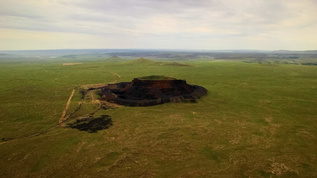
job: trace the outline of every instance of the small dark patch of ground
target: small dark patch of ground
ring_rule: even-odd
[[[74,123],[71,123],[67,124],[69,127],[77,129],[81,131],[86,131],[90,133],[94,133],[100,130],[108,129],[109,127],[113,125],[111,117],[108,115],[101,115],[101,116],[97,118],[92,117],[87,117],[76,120]]]
[[[13,138],[2,138],[1,141],[4,142],[15,139]]]

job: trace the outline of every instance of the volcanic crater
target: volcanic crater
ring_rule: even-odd
[[[198,99],[207,94],[207,90],[203,87],[196,85],[191,85],[187,84],[185,80],[180,80],[173,78],[162,76],[148,76],[146,77],[136,78],[131,81],[133,82],[124,82],[113,84],[109,84],[101,88],[100,89],[101,100],[105,100],[109,102],[113,102],[121,105],[130,106],[149,106],[161,104],[169,102],[176,102],[187,101],[194,102]]]

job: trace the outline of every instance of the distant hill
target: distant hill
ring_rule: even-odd
[[[273,53],[277,54],[275,53],[282,54],[317,54],[317,50],[313,50],[299,51],[284,50],[279,50],[271,52]]]
[[[111,57],[106,59],[106,61],[117,62],[124,60],[116,55],[114,55],[112,56]]]
[[[10,54],[4,53],[0,53],[0,59],[13,59],[11,58],[18,57]],[[2,61],[3,61],[4,60],[2,60]]]
[[[76,59],[77,57],[77,55],[63,55],[65,56],[61,56],[61,58],[63,58]]]
[[[129,62],[129,63],[136,64],[155,64],[159,63],[145,58],[140,58],[130,61]]]

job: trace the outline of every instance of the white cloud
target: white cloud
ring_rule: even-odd
[[[36,34],[41,32],[53,35],[58,32],[70,36],[68,41],[77,41],[79,37],[88,41],[77,47],[82,48],[89,48],[100,44],[99,48],[109,48],[109,40],[113,43],[115,48],[166,48],[166,41],[171,45],[167,47],[180,48],[202,48],[206,49],[237,48],[286,49],[284,48],[314,49],[317,44],[317,36],[312,32],[316,31],[317,17],[317,4],[315,0],[225,0],[221,1],[217,0],[196,1],[192,0],[119,0],[115,1],[105,0],[44,0],[40,1],[30,0],[19,1],[15,0],[0,0],[0,33],[5,35],[11,30],[18,30],[20,35],[32,33]],[[59,40],[45,39],[52,42],[52,48],[59,43],[63,46],[65,41]],[[39,48],[43,45],[36,46],[36,40],[32,48]],[[288,43],[294,43],[301,44],[294,47]],[[20,48],[29,48],[26,46],[16,44]],[[2,49],[9,49],[5,45],[1,45]],[[189,39],[191,44],[185,44]],[[21,42],[26,39],[21,37]],[[24,42],[19,44],[28,44]],[[103,43],[100,39],[105,40]]]

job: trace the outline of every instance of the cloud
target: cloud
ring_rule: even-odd
[[[317,35],[306,33],[316,30],[317,3],[313,0],[225,0],[206,0],[202,1],[188,0],[119,0],[115,1],[105,0],[44,0],[40,1],[30,0],[19,1],[9,0],[0,0],[0,28],[24,31],[60,33],[90,35],[100,39],[117,39],[126,44],[138,43],[140,47],[148,47],[149,40],[155,40],[155,46],[165,46],[164,42],[168,41],[176,46],[184,46],[182,40],[192,39],[192,47],[214,48],[218,46],[207,44],[217,41],[220,47],[235,48],[263,47],[270,48],[269,40],[278,40],[281,48],[291,41],[300,41],[303,45],[305,40],[310,41],[301,48],[312,48],[317,42],[311,38]]]

